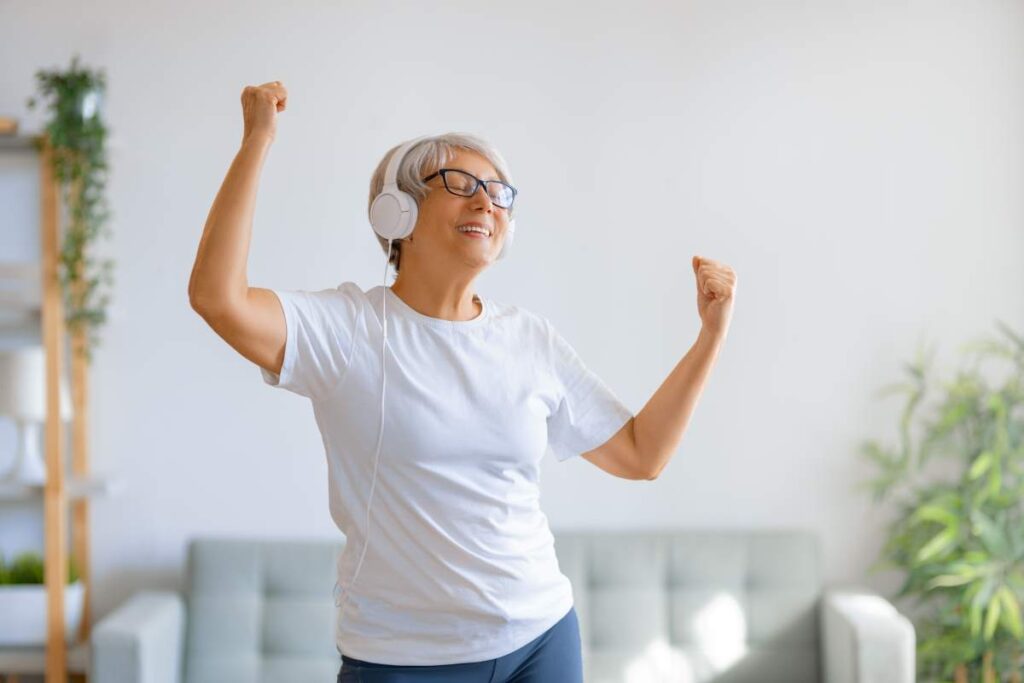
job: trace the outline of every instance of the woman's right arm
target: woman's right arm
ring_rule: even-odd
[[[248,286],[246,268],[259,175],[276,133],[276,113],[285,109],[287,93],[278,81],[256,87],[248,86],[243,90],[242,99],[245,126],[242,143],[215,199],[205,225],[190,278],[188,292],[191,306],[224,340],[246,358],[278,375],[283,361],[286,332],[284,313],[276,296],[271,290]]]

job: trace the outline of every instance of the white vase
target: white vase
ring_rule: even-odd
[[[18,430],[18,444],[13,465],[4,477],[3,482],[37,485],[45,485],[46,477],[46,466],[40,448],[42,423],[33,420],[15,419]]]
[[[0,646],[45,646],[47,638],[47,598],[45,585],[38,584],[24,585],[0,585]],[[66,641],[70,644],[75,641],[81,620],[84,594],[84,586],[80,580],[67,585],[64,593]]]

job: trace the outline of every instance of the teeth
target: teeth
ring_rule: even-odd
[[[474,226],[459,226],[458,230],[462,232],[470,232],[468,231],[478,232],[487,236],[489,235],[489,232],[485,229]]]

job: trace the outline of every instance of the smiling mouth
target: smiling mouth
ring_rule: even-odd
[[[480,239],[489,239],[493,231],[481,226],[477,226],[478,230],[463,230],[458,227],[457,226],[456,231],[465,236]],[[479,230],[486,230],[486,234]]]

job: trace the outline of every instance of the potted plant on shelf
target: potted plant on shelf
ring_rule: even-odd
[[[62,197],[69,219],[60,249],[59,277],[63,293],[66,326],[73,331],[80,330],[85,333],[81,347],[74,349],[91,363],[92,348],[100,343],[97,331],[106,321],[109,295],[100,295],[99,284],[113,284],[111,258],[98,263],[90,251],[109,217],[104,194],[107,170],[106,141],[107,129],[103,122],[102,107],[106,84],[104,72],[79,67],[79,57],[75,55],[69,70],[36,71],[39,94],[27,100],[30,109],[38,105],[37,97],[47,97],[50,116],[44,129],[52,149],[52,170],[63,191]],[[39,148],[44,140],[41,136],[36,143]]]
[[[43,646],[47,640],[47,597],[44,582],[44,560],[38,553],[26,552],[14,558],[8,565],[0,554],[0,646]],[[68,581],[64,595],[67,642],[74,642],[81,621],[84,588],[73,560],[69,560]]]
[[[905,582],[894,597],[915,599],[918,680],[993,683],[1004,680],[1019,683],[1024,662],[1024,629],[1020,610],[1024,595],[1024,339],[1002,322],[997,323],[1006,339],[988,338],[965,345],[971,365],[960,369],[952,381],[938,383],[930,373],[931,354],[918,352],[916,361],[905,366],[910,380],[884,388],[881,394],[902,393],[908,397],[900,418],[900,447],[891,450],[874,441],[865,441],[861,452],[878,468],[878,476],[862,484],[872,491],[876,502],[891,497],[899,502],[899,513],[891,523],[881,556],[871,569],[892,568],[905,572]],[[982,367],[985,360],[1001,360],[997,383],[990,383]],[[925,407],[927,391],[941,385],[938,403]],[[916,425],[921,433],[916,446],[911,431]]]

